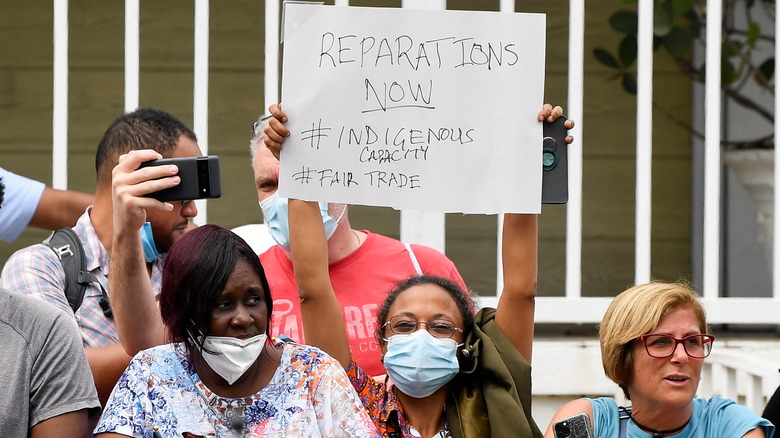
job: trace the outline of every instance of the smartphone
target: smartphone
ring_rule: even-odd
[[[544,122],[543,127],[543,168],[542,191],[542,203],[549,204],[565,204],[568,200],[568,169],[567,152],[568,144],[564,141],[568,131],[564,124],[567,119],[564,115],[552,122]]]
[[[553,428],[553,433],[556,438],[594,438],[594,434],[591,421],[589,415],[586,413],[581,413],[574,416],[560,420],[554,423]]]
[[[167,158],[143,162],[140,167],[168,165],[172,164],[177,166],[181,182],[177,186],[144,195],[164,202],[169,201],[178,201],[221,197],[221,186],[219,157],[214,155],[210,156]]]

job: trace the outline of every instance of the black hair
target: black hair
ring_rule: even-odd
[[[118,162],[119,156],[132,150],[151,149],[155,150],[166,158],[173,154],[179,140],[182,135],[197,142],[196,134],[180,120],[165,111],[148,108],[140,108],[134,111],[119,116],[105,132],[99,144],[95,160],[98,183],[111,181],[111,172]]]
[[[387,320],[390,308],[400,294],[414,286],[428,284],[432,284],[440,287],[450,294],[450,295],[455,302],[464,322],[464,338],[469,334],[474,324],[474,315],[473,310],[475,306],[469,294],[456,284],[448,279],[437,276],[420,275],[407,278],[396,283],[395,288],[390,291],[378,311],[377,317],[378,321],[375,336],[381,345],[383,342],[383,326]]]
[[[2,176],[1,178],[0,176],[0,208],[2,208],[2,206],[4,199],[4,195],[5,187]]]

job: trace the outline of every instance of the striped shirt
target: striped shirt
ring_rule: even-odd
[[[119,342],[114,321],[104,315],[99,303],[103,293],[98,285],[91,283],[87,286],[82,304],[74,314],[69,305],[65,293],[66,278],[64,270],[58,258],[50,248],[42,244],[36,244],[17,251],[8,259],[0,275],[0,286],[14,292],[29,295],[50,303],[73,317],[81,332],[84,347],[100,347],[114,344]],[[97,277],[108,292],[108,279],[110,256],[99,239],[90,219],[91,206],[89,207],[73,228],[83,245],[88,271]],[[163,264],[163,257],[152,263],[152,276],[151,281],[154,292],[158,295],[161,285],[161,272]]]

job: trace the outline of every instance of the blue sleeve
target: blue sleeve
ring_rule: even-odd
[[[619,434],[619,418],[618,407],[613,398],[602,397],[595,399],[586,399],[591,403],[593,410],[594,436],[602,438],[618,438]]]
[[[761,417],[750,409],[744,406],[735,403],[731,400],[715,396],[708,400],[702,399],[697,400],[704,412],[705,420],[707,423],[707,438],[714,438],[722,436],[729,436],[740,437],[758,427],[762,427],[766,438],[771,438],[774,433],[774,427],[771,422]]]
[[[10,243],[15,240],[27,226],[32,218],[45,188],[44,183],[21,176],[0,168],[0,177],[3,181],[5,188],[3,203],[0,207],[0,239]]]

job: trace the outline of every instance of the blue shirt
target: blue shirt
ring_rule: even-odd
[[[774,432],[774,426],[767,420],[761,417],[746,407],[736,404],[731,400],[718,397],[713,397],[709,399],[698,398],[694,399],[691,419],[682,431],[673,437],[678,438],[737,438],[742,436],[757,427],[763,427],[766,438],[771,438]],[[613,398],[599,398],[597,399],[588,399],[593,407],[593,416],[595,436],[605,438],[619,438],[619,416],[618,407]],[[634,422],[629,420],[627,426],[627,433],[626,438],[647,438],[653,436],[638,428]]]
[[[27,226],[34,215],[46,184],[10,172],[0,167],[0,176],[5,186],[4,198],[0,210],[0,241],[13,242]]]

